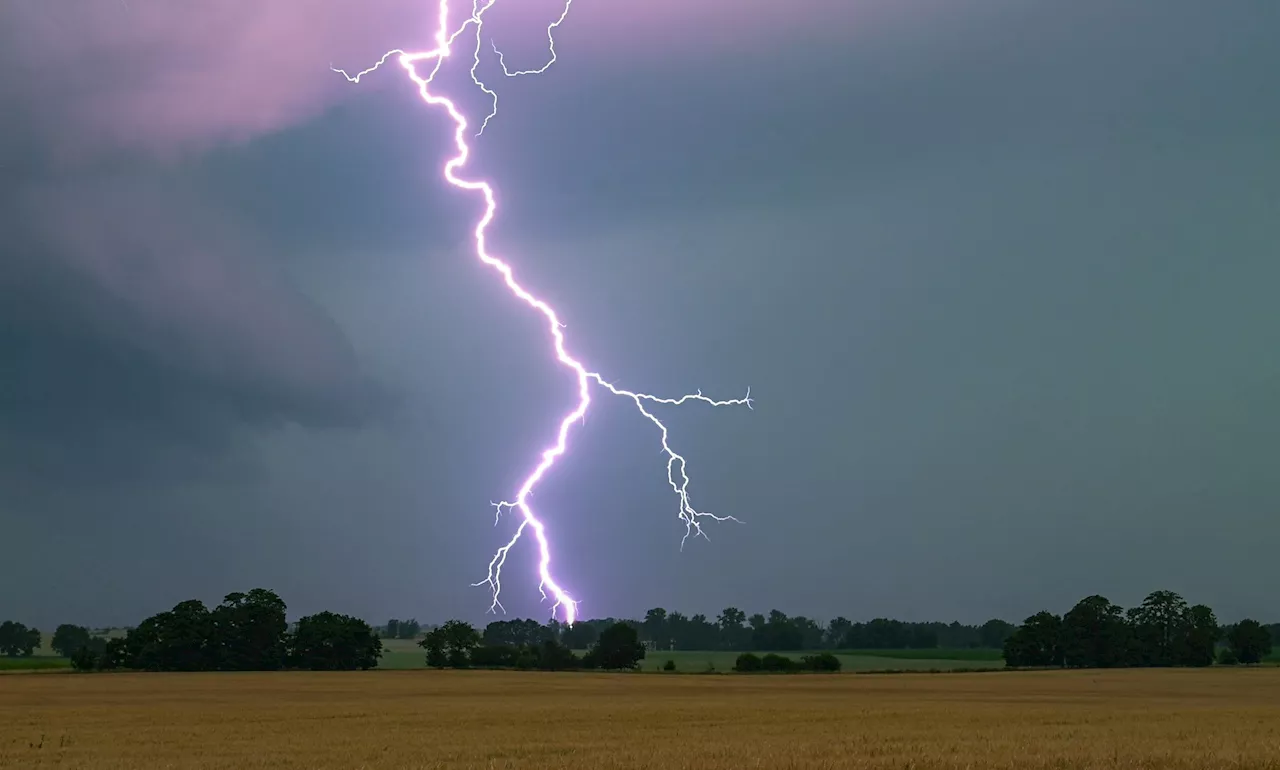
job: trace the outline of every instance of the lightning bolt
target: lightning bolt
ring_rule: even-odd
[[[578,602],[556,580],[551,571],[552,551],[545,525],[528,503],[536,486],[567,451],[570,428],[585,417],[591,403],[592,385],[632,401],[640,414],[658,428],[662,453],[667,457],[667,479],[678,500],[678,516],[685,526],[681,549],[691,535],[707,537],[702,527],[703,520],[738,521],[733,517],[698,510],[691,504],[686,460],[670,446],[668,427],[650,410],[657,405],[679,406],[696,400],[715,407],[738,406],[753,407],[749,388],[744,398],[716,400],[697,392],[674,398],[661,397],[620,388],[573,357],[567,350],[563,324],[553,307],[524,288],[516,279],[511,265],[488,252],[486,233],[497,212],[494,189],[489,182],[466,179],[457,174],[470,158],[471,148],[467,141],[468,120],[453,100],[432,91],[433,82],[459,38],[470,29],[475,37],[470,73],[472,82],[491,99],[491,111],[482,122],[477,137],[497,113],[497,93],[477,77],[485,15],[498,0],[473,0],[470,14],[455,30],[449,32],[449,0],[439,0],[435,49],[413,52],[396,49],[387,52],[372,66],[353,75],[331,66],[331,70],[356,83],[395,57],[415,85],[424,103],[447,113],[455,124],[454,141],[458,153],[446,162],[442,175],[451,185],[471,193],[479,193],[485,202],[484,211],[473,230],[475,254],[482,263],[498,273],[511,293],[543,316],[550,332],[557,361],[573,373],[577,383],[577,405],[561,418],[555,442],[543,450],[540,459],[521,484],[513,501],[495,502],[495,522],[505,509],[518,512],[522,520],[511,539],[494,553],[485,579],[472,585],[490,587],[492,598],[491,611],[501,610],[502,572],[507,556],[528,529],[532,530],[539,551],[538,574],[542,599],[553,598],[552,617],[561,608],[566,622],[571,625],[577,617]],[[560,16],[547,27],[551,58],[539,69],[511,70],[497,46],[492,46],[507,78],[544,73],[556,60],[554,32],[568,16],[573,0],[567,0]]]

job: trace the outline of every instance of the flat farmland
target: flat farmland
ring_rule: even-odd
[[[0,678],[0,767],[113,769],[166,768],[674,768],[721,770],[744,768],[1280,768],[1280,668],[1248,669],[1037,672],[919,675],[678,675],[416,671],[341,673],[18,675]]]

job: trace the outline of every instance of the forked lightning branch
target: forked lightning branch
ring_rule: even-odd
[[[696,509],[690,500],[687,461],[670,446],[668,427],[654,414],[654,407],[700,402],[714,407],[752,406],[749,389],[743,398],[716,400],[699,392],[671,398],[631,391],[616,386],[572,356],[567,348],[564,327],[553,308],[519,284],[510,264],[488,250],[486,232],[496,216],[495,192],[489,181],[469,179],[460,175],[470,156],[470,122],[454,100],[433,91],[434,80],[464,35],[469,45],[471,82],[491,99],[491,108],[474,133],[477,137],[497,114],[498,96],[477,74],[484,47],[484,18],[498,0],[473,1],[468,16],[451,29],[449,0],[439,0],[434,48],[422,51],[393,49],[371,67],[353,75],[339,69],[333,69],[355,84],[394,58],[415,85],[424,103],[447,114],[455,124],[454,141],[457,153],[444,164],[443,177],[454,187],[481,196],[485,205],[474,229],[474,250],[479,260],[498,274],[512,294],[544,317],[557,361],[576,376],[578,398],[575,406],[561,418],[555,439],[543,451],[518,488],[514,498],[494,504],[499,514],[510,509],[519,515],[519,525],[508,542],[498,548],[488,566],[487,578],[473,585],[490,587],[492,595],[491,611],[501,609],[502,570],[510,552],[530,530],[537,544],[539,589],[544,599],[553,599],[552,616],[560,609],[567,624],[576,621],[578,601],[555,579],[552,569],[552,546],[545,521],[536,514],[529,501],[533,491],[567,450],[571,428],[582,420],[591,405],[593,389],[631,400],[640,414],[655,426],[666,461],[667,477],[677,501],[677,513],[686,528],[681,547],[690,535],[705,535],[702,525],[705,520],[724,521],[737,519]],[[546,26],[550,57],[542,66],[526,69],[511,69],[497,45],[488,41],[506,77],[541,74],[556,61],[555,32],[569,15],[573,0],[567,0],[560,15]]]

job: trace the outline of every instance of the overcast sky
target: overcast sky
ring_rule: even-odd
[[[1278,506],[1280,203],[1277,2],[909,0],[643,0],[577,0],[557,36],[558,63],[542,77],[505,80],[487,54],[480,67],[501,93],[499,114],[476,145],[472,172],[495,180],[502,208],[492,239],[528,286],[560,307],[572,351],[621,385],[672,395],[695,389],[730,399],[751,387],[757,409],[664,408],[674,447],[688,458],[695,505],[742,519],[685,546],[654,429],[622,401],[598,396],[568,455],[534,497],[555,545],[555,571],[589,616],[639,615],[651,605],[711,614],[728,605],[829,618],[1016,619],[1099,592],[1126,606],[1163,587],[1214,607],[1226,621],[1248,614],[1276,621]],[[477,202],[440,182],[451,130],[393,67],[353,87],[327,67],[363,68],[391,47],[431,46],[434,2],[314,0],[303,15],[291,1],[8,0],[0,15],[0,435],[0,616],[40,624],[128,624],[180,601],[265,585],[281,593],[295,614],[329,608],[369,618],[486,619],[485,565],[512,522],[494,523],[489,501],[510,496],[574,397],[573,380],[554,364],[542,319],[514,300],[467,250]],[[496,3],[487,31],[516,65],[540,65],[556,2]],[[510,615],[543,617],[527,541],[509,560],[503,596]],[[440,87],[483,115],[465,54],[441,75]]]

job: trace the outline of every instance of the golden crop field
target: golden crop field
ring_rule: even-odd
[[[406,671],[356,673],[23,675],[0,676],[0,766],[25,769],[256,768],[637,768],[728,770],[742,768],[1186,768],[1280,768],[1280,668],[1243,670],[1158,670],[919,675],[635,675]]]

